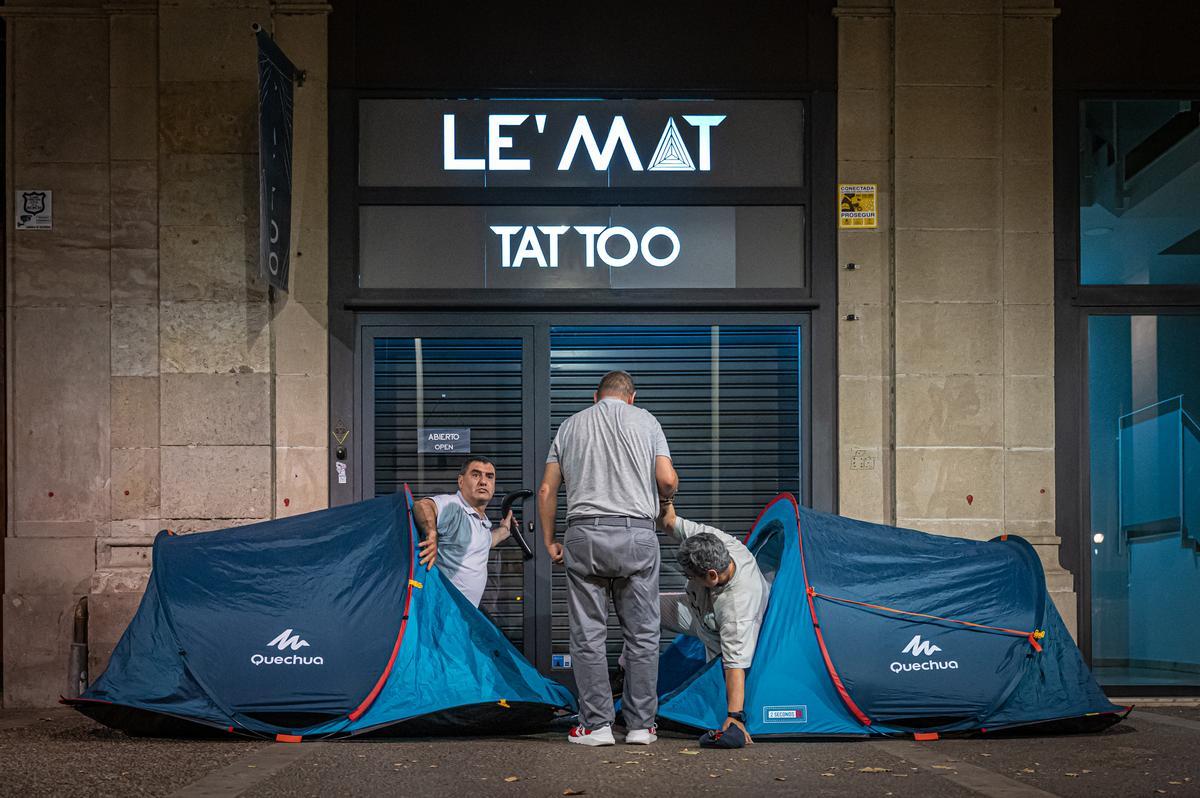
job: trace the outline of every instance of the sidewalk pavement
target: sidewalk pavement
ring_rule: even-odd
[[[918,797],[982,796],[1004,798],[1200,795],[1200,708],[1154,705],[1100,735],[939,741],[761,742],[740,751],[699,750],[692,737],[664,733],[652,746],[570,747],[560,733],[508,738],[381,740],[286,744],[263,741],[189,741],[128,738],[65,709],[0,711],[0,796],[288,796],[395,795],[452,796],[690,796],[704,794]]]

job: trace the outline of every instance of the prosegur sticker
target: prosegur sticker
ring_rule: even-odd
[[[572,669],[572,657],[568,654],[553,654],[551,667],[554,669]]]
[[[877,227],[876,184],[841,184],[839,194],[839,228],[844,229],[872,229]]]
[[[15,226],[17,230],[52,230],[52,190],[16,190],[15,195]]]

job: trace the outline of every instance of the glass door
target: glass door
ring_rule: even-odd
[[[1200,592],[1200,372],[1196,367],[1200,335],[1200,315],[1098,315],[1088,320],[1090,478],[1091,482],[1091,640],[1093,669],[1102,685],[1186,687],[1200,685],[1200,622],[1194,609]]]
[[[503,498],[512,492],[537,488],[534,452],[526,443],[532,436],[532,368],[529,330],[517,328],[381,328],[369,329],[364,348],[364,421],[372,436],[363,469],[365,498],[393,493],[408,484],[415,497],[456,492],[459,469],[471,456],[483,456],[495,463],[497,491],[488,509],[489,519],[498,524]],[[480,606],[515,645],[533,660],[536,644],[536,597],[530,589],[538,559],[527,561],[515,541],[509,540],[492,549],[489,560],[487,584]],[[531,546],[535,544],[528,528],[537,513],[534,499],[514,505],[514,514]]]
[[[549,401],[551,435],[568,416],[588,406],[602,375],[617,368],[631,373],[637,385],[637,404],[655,415],[664,430],[681,483],[675,506],[681,516],[709,524],[738,537],[746,535],[765,503],[785,490],[803,500],[804,379],[802,326],[798,324],[700,324],[652,325],[644,323],[551,326],[549,330]],[[557,568],[552,575],[552,670],[569,668],[565,573]],[[686,580],[674,557],[677,546],[662,537],[661,590],[682,591]],[[615,666],[622,644],[616,615],[610,610],[607,646],[611,668]],[[565,529],[565,496],[560,496],[558,529]],[[663,635],[664,646],[675,636],[669,632]]]
[[[805,454],[809,436],[806,315],[744,314],[708,319],[679,314],[665,323],[644,314],[509,314],[473,313],[470,325],[451,325],[449,316],[431,316],[428,325],[362,324],[360,392],[362,499],[392,493],[408,484],[416,496],[454,492],[459,468],[471,454],[495,461],[498,485],[488,516],[498,522],[500,502],[508,492],[537,489],[550,441],[562,420],[590,405],[601,376],[614,369],[630,371],[638,386],[637,403],[656,415],[665,430],[682,483],[677,505],[681,514],[740,536],[747,532],[763,506],[782,490],[807,501],[810,467]],[[493,550],[482,608],[540,670],[571,686],[564,573],[546,558],[536,522],[536,500],[531,496],[518,514],[535,557],[527,562],[516,544],[506,542]],[[684,578],[664,537],[662,590],[683,590]],[[431,450],[420,442],[431,432],[469,437],[469,450]],[[609,651],[614,667],[620,644],[615,616],[610,618]],[[565,530],[565,496],[560,495],[558,529]]]

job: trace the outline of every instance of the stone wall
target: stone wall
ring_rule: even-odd
[[[73,608],[81,596],[89,596],[91,670],[98,675],[137,604],[148,574],[150,542],[162,527],[189,533],[327,507],[326,6],[318,4],[188,0],[38,3],[5,6],[9,46],[9,190],[50,188],[54,193],[54,230],[14,233],[9,252],[8,286],[10,406],[9,525],[5,542],[4,706],[49,705],[64,690]],[[251,22],[262,23],[309,78],[296,92],[292,291],[271,297],[257,274],[257,71]]]
[[[987,538],[1004,531],[1026,536],[1041,554],[1055,603],[1073,631],[1077,607],[1071,575],[1060,567],[1054,511],[1054,439],[1051,53],[1053,0],[843,0],[839,7],[839,178],[842,182],[879,184],[881,210],[878,230],[839,232],[840,390],[841,513],[960,537]]]

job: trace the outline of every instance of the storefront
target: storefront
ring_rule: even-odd
[[[1078,640],[1099,680],[1111,693],[1195,693],[1200,686],[1200,627],[1193,609],[1200,587],[1200,304],[1200,96],[1200,75],[1176,32],[1191,28],[1173,11],[1142,16],[1137,23],[1155,31],[1155,58],[1134,58],[1130,43],[1108,22],[1098,22],[1119,10],[1089,7],[1057,30],[1055,74],[1058,439],[1060,450],[1058,523],[1080,533],[1063,544],[1064,565],[1080,576],[1081,611]],[[1070,54],[1086,51],[1130,57],[1073,59]]]
[[[429,41],[403,56],[363,55],[365,43],[395,12],[361,5],[354,20],[358,71],[347,85],[331,87],[331,249],[354,255],[330,260],[333,435],[345,437],[345,459],[335,462],[330,493],[335,504],[392,492],[407,483],[417,495],[450,490],[466,453],[491,457],[498,471],[497,507],[504,493],[536,487],[553,432],[563,419],[590,403],[599,378],[612,368],[629,370],[638,382],[638,401],[663,423],[682,481],[680,506],[696,517],[738,533],[747,530],[764,503],[784,489],[823,509],[835,509],[834,354],[834,97],[822,80],[799,59],[780,73],[778,64],[734,64],[727,53],[713,58],[733,70],[706,85],[688,70],[698,52],[717,53],[717,31],[693,25],[672,37],[664,26],[652,52],[637,46],[647,35],[569,8],[542,22],[497,17],[464,23],[463,40],[486,46],[445,51]],[[541,670],[569,674],[564,574],[543,557],[531,500],[519,514],[538,557],[526,562],[511,543],[494,550],[484,607]],[[514,47],[510,65],[491,64],[496,42],[544,42],[551,38],[584,54],[574,70],[546,82],[521,78],[539,67],[538,46]],[[812,31],[802,3],[776,28],[744,31],[758,46],[807,48]],[[667,554],[664,585],[682,586]],[[405,71],[418,63],[429,83],[422,88]],[[829,31],[833,18],[826,6],[817,28]],[[331,62],[340,63],[336,17]],[[625,74],[601,76],[623,62]]]

